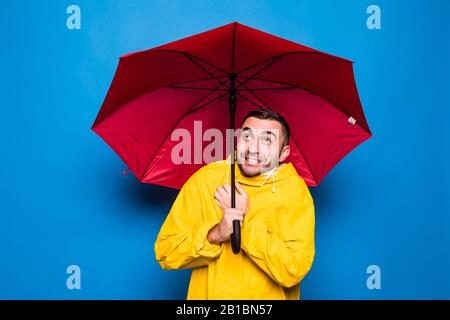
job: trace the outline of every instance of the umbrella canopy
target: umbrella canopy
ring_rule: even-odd
[[[217,139],[217,135],[203,133],[203,129],[212,128],[222,136],[222,146],[215,145],[208,160],[222,160],[228,152],[234,154],[234,138],[230,139],[229,150],[223,138],[227,136],[227,128],[235,129],[235,119],[240,122],[249,111],[256,108],[265,108],[275,110],[287,120],[291,128],[290,155],[288,159],[309,186],[318,185],[330,169],[359,144],[370,138],[371,134],[361,106],[353,74],[352,62],[263,32],[235,22],[203,33],[148,50],[122,56],[112,83],[92,129],[111,146],[140,181],[176,188],[180,188],[191,175],[205,163],[204,153],[210,140]],[[231,241],[233,251],[236,255],[240,250],[240,221],[234,220]],[[235,208],[235,160],[231,158],[231,206]],[[180,138],[189,140],[183,151],[183,162],[173,155]]]
[[[347,154],[358,145],[370,137],[371,133],[363,112],[354,79],[352,62],[266,33],[235,22],[221,27],[151,49],[122,56],[112,83],[92,128],[123,160],[140,182],[180,188],[191,175],[205,163],[201,152],[210,142],[202,138],[200,130],[216,128],[226,135],[226,129],[230,127],[229,94],[233,75],[235,79],[236,107],[236,123],[240,123],[245,114],[251,110],[260,107],[275,110],[286,118],[291,128],[291,153],[288,159],[309,186],[318,185],[329,171]],[[189,131],[193,138],[191,164],[174,164],[171,158],[172,148],[180,142],[171,136],[174,130],[182,128]],[[224,143],[222,154],[218,153],[216,160],[224,159],[229,153]]]

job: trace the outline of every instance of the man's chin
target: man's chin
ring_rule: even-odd
[[[246,166],[242,164],[238,164],[239,167],[244,176],[249,177],[254,177],[260,175],[263,169],[259,167],[253,168],[249,166]]]

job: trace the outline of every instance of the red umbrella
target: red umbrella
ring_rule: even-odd
[[[291,131],[290,147],[291,153],[288,159],[309,186],[317,186],[329,171],[349,152],[372,135],[363,112],[354,78],[352,62],[272,35],[235,22],[218,28],[151,49],[122,56],[107,95],[91,129],[97,133],[121,158],[140,181],[179,189],[191,175],[205,163],[201,150],[210,143],[200,136],[197,120],[201,122],[202,129],[217,128],[225,137],[227,128],[234,128],[235,120],[239,123],[250,110],[263,107],[277,111],[288,121]],[[194,150],[191,164],[174,164],[171,156],[173,147],[180,142],[171,136],[175,129],[185,129],[195,137],[190,143]],[[240,222],[236,221],[232,242],[234,253],[239,252]],[[228,151],[224,145],[222,155],[218,152],[216,160],[224,159],[235,148],[232,142]],[[232,204],[234,208],[234,161],[231,161]]]

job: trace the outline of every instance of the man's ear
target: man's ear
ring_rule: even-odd
[[[279,162],[282,162],[289,156],[290,152],[290,147],[291,146],[287,145],[282,148],[280,153]]]

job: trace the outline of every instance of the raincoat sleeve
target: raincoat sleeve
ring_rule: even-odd
[[[257,215],[246,224],[245,219],[241,232],[242,242],[241,247],[254,263],[255,263],[276,282],[285,287],[291,287],[299,283],[309,271],[312,265],[315,253],[314,236],[314,228],[315,222],[313,201],[308,188],[305,183],[300,192],[299,198],[296,197],[295,201],[291,201],[276,209],[276,223],[268,224],[264,219],[258,219]]]
[[[154,246],[156,258],[161,267],[166,270],[171,269],[176,269],[193,268],[207,265],[213,260],[219,256],[222,250],[222,245],[211,244],[207,239],[208,232],[221,220],[214,218],[204,218],[212,215],[205,214],[202,210],[200,190],[196,188],[196,175],[194,174],[185,184],[180,191],[161,229]]]

